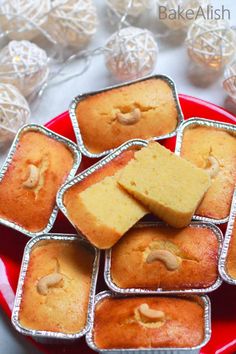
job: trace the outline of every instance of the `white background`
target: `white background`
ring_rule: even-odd
[[[66,110],[74,95],[88,91],[95,90],[113,84],[117,82],[108,74],[104,64],[104,58],[101,56],[93,59],[89,70],[82,76],[59,85],[49,87],[45,92],[41,100],[31,106],[33,111],[31,121],[39,123],[44,123]],[[160,50],[157,63],[154,72],[157,73],[166,74],[175,80],[179,92],[198,97],[217,104],[223,106],[226,96],[222,88],[222,76],[215,80],[210,85],[203,87],[195,86],[189,75],[189,62],[184,42],[178,41],[172,36],[165,40],[159,40],[159,46]],[[36,353],[35,349],[30,344],[12,329],[10,322],[6,317],[4,313],[0,310],[0,354],[27,354]],[[96,0],[95,2],[98,8],[100,21],[99,30],[89,48],[95,48],[103,45],[108,37],[114,30],[108,23],[105,10],[105,0]],[[232,25],[236,25],[236,1],[232,0],[227,0],[221,1],[211,1],[217,7],[223,5],[231,10],[231,21]],[[65,74],[72,74],[77,72],[81,66],[78,60],[74,64],[66,68]],[[151,19],[148,22],[155,31],[156,24],[153,14]],[[0,150],[0,162],[3,161],[4,152]],[[140,24],[145,26],[145,17]]]

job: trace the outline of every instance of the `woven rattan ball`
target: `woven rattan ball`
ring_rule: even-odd
[[[91,38],[97,31],[97,14],[96,9],[91,0],[54,0],[53,4],[48,16],[48,20],[46,24],[45,28],[54,40],[61,45],[66,46],[72,46],[80,48],[87,44]]]
[[[195,21],[189,29],[187,37],[187,45],[189,57],[195,62],[205,67],[217,70],[221,70],[226,64],[230,62],[235,54],[236,42],[236,36],[234,31],[226,20],[207,20],[202,19]]]
[[[150,0],[106,0],[107,5],[110,12],[114,14],[118,18],[122,17],[126,12],[128,16],[137,17],[141,15],[150,5]]]
[[[50,9],[51,0],[5,0],[0,8],[0,25],[3,31],[5,31],[11,39],[19,40],[24,39],[31,40],[40,33],[40,29],[46,21],[47,17],[47,14]]]
[[[33,93],[41,87],[41,86],[47,79],[49,71],[48,64],[48,58],[46,52],[35,44],[29,41],[10,41],[7,46],[3,48],[0,52],[0,82],[8,83],[12,84],[18,88],[21,93],[25,96],[27,96]]]
[[[236,102],[236,60],[232,61],[227,67],[225,71],[224,76],[223,86],[228,95]]]
[[[147,30],[134,27],[127,27],[113,34],[108,40],[105,49],[105,57],[106,65],[110,72],[119,80],[130,80],[144,76],[152,72],[156,63],[158,52],[158,47],[152,34]]]
[[[20,127],[29,121],[30,117],[30,109],[28,103],[18,90],[17,88],[12,85],[8,84],[0,83],[0,143],[1,145],[7,141],[13,138],[16,133]]]

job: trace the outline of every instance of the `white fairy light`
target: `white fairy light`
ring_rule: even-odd
[[[45,22],[47,18],[47,14],[50,9],[50,0],[5,0],[3,4],[0,7],[0,23],[2,30],[6,32],[11,39],[16,39],[18,40],[25,39],[29,40],[32,39],[40,33],[40,28]]]
[[[128,27],[114,33],[108,40],[105,47],[105,56],[106,66],[115,77],[119,80],[130,80],[144,76],[152,72],[156,63],[158,52],[158,47],[152,33],[147,30],[134,27]]]
[[[28,96],[33,93],[41,87],[43,83],[47,80],[49,72],[48,63],[48,58],[46,52],[33,43],[28,41],[10,41],[7,46],[3,48],[0,52],[0,82],[8,83],[12,84],[17,87],[24,96]]]
[[[224,76],[223,86],[228,95],[232,98],[235,103],[236,103],[236,58],[233,62],[228,65],[225,71]]]
[[[28,103],[18,90],[12,85],[8,84],[0,83],[0,144],[2,144],[11,139],[12,139],[20,127],[29,121],[30,117],[30,109]]]
[[[136,18],[143,14],[150,6],[151,2],[151,0],[106,0],[107,7],[108,13],[111,23],[113,23],[116,21],[121,19],[124,14],[129,17]]]
[[[55,41],[60,44],[64,46],[74,46],[79,48],[85,45],[96,32],[97,28],[97,16],[96,9],[91,0],[54,0],[52,6],[48,15],[48,19],[45,28]]]
[[[213,69],[217,70],[221,70],[226,64],[230,62],[235,54],[236,42],[236,35],[234,31],[226,20],[208,20],[200,19],[195,21],[189,29],[186,42],[188,50],[189,57],[195,62],[203,66]]]

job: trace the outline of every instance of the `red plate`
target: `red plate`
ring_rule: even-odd
[[[212,314],[213,318],[212,329],[212,337],[209,343],[201,350],[201,354],[229,354],[236,353],[236,288],[225,283],[221,288],[210,295],[212,302]],[[3,226],[0,226],[0,233],[1,237],[0,248],[0,304],[10,318],[16,288],[24,246],[28,240],[27,236],[19,235],[14,231]],[[236,123],[236,118],[222,108],[198,99],[180,94],[180,101],[185,119],[196,116],[230,123]],[[55,354],[59,353],[72,354],[78,353],[89,354],[93,353],[86,345],[84,341],[64,346],[48,345],[42,345],[32,341],[42,352],[46,353]],[[50,129],[70,139],[75,140],[75,138],[69,117],[68,112],[65,112],[45,125]],[[74,229],[60,213],[52,232],[64,232],[74,233]],[[98,284],[98,292],[106,288],[101,271]],[[165,140],[164,144],[173,150],[175,142],[175,138]],[[84,157],[80,170],[95,162]]]

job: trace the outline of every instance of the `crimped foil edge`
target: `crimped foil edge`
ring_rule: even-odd
[[[52,343],[71,340],[75,340],[83,336],[87,333],[91,326],[92,320],[92,314],[94,310],[94,303],[97,280],[99,269],[100,251],[77,235],[67,234],[46,234],[39,236],[37,236],[28,241],[25,247],[24,251],[18,283],[14,304],[12,312],[11,321],[16,330],[22,334],[25,335],[34,337],[37,341],[42,342]],[[20,305],[22,300],[23,288],[24,283],[27,272],[29,262],[30,258],[30,254],[34,246],[39,242],[44,240],[56,240],[72,242],[76,241],[84,244],[94,250],[94,257],[91,281],[91,285],[89,297],[87,319],[85,327],[79,332],[74,334],[69,334],[61,332],[43,331],[34,330],[28,329],[24,327],[20,324],[19,317]]]
[[[204,294],[209,293],[219,288],[222,283],[222,280],[219,273],[214,284],[206,288],[197,288],[178,290],[162,290],[162,288],[157,288],[156,290],[152,290],[139,288],[121,288],[114,283],[112,279],[111,268],[112,248],[105,251],[105,255],[104,278],[106,283],[109,289],[116,293],[127,295],[159,295],[163,294],[167,295],[190,294]],[[215,235],[217,239],[219,245],[218,256],[218,265],[219,263],[222,247],[223,239],[223,235],[220,229],[216,225],[209,223],[198,222],[194,221],[196,222],[191,222],[189,226],[197,228],[206,228],[211,230]],[[154,227],[158,227],[166,224],[160,221],[148,222],[144,222],[140,221],[133,228]]]
[[[65,192],[73,186],[78,183],[79,183],[94,172],[104,166],[118,156],[123,152],[131,148],[136,147],[143,147],[147,146],[148,143],[144,140],[140,139],[135,139],[127,142],[123,144],[108,155],[81,173],[79,174],[69,181],[62,185],[57,194],[57,204],[59,208],[66,217],[72,224],[77,230],[77,228],[75,224],[70,220],[65,206],[63,201]]]
[[[4,177],[7,170],[11,163],[19,141],[22,134],[28,131],[38,131],[51,138],[66,145],[72,153],[74,157],[74,163],[70,172],[66,180],[67,182],[75,175],[78,168],[81,162],[82,157],[80,152],[77,147],[77,145],[68,139],[46,128],[46,127],[35,124],[29,124],[23,126],[17,133],[10,149],[7,157],[0,171],[0,182]],[[48,223],[44,229],[40,231],[34,232],[28,230],[14,222],[1,218],[0,219],[0,224],[7,226],[16,230],[24,234],[29,237],[38,236],[49,232],[53,226],[57,216],[58,208],[55,201],[55,205],[50,217]]]
[[[232,278],[228,273],[226,265],[230,243],[235,222],[236,222],[236,190],[235,188],[231,208],[231,210],[229,220],[226,231],[221,254],[219,264],[219,271],[223,280],[232,285],[236,285],[236,279]]]
[[[84,144],[83,139],[76,116],[76,108],[80,101],[85,99],[90,96],[91,96],[121,87],[128,86],[140,82],[152,79],[160,79],[166,82],[169,86],[171,88],[173,97],[177,111],[177,124],[175,129],[173,132],[157,137],[152,137],[146,141],[150,141],[152,140],[157,141],[172,137],[176,135],[178,128],[183,120],[183,113],[180,104],[175,83],[171,78],[165,75],[153,75],[149,76],[143,78],[112,86],[102,89],[95,91],[90,92],[76,96],[72,101],[69,108],[69,113],[72,124],[75,134],[77,142],[82,154],[90,158],[99,158],[109,154],[115,150],[115,149],[106,150],[101,153],[96,154],[89,151]]]
[[[179,157],[181,153],[181,152],[183,136],[184,136],[184,130],[190,126],[191,125],[199,125],[221,129],[222,129],[235,134],[236,137],[236,125],[234,124],[224,123],[216,121],[203,118],[195,117],[192,118],[184,121],[180,124],[180,125],[177,132],[176,143],[175,152]],[[229,215],[225,218],[221,219],[217,219],[206,217],[195,215],[194,214],[193,219],[194,220],[205,222],[208,222],[216,224],[224,224],[228,222],[229,218]]]
[[[205,333],[203,341],[198,346],[187,348],[155,348],[149,349],[151,348],[133,349],[102,349],[98,348],[94,342],[93,337],[93,330],[95,309],[98,302],[108,297],[124,298],[127,296],[113,293],[110,291],[104,291],[97,294],[95,298],[94,310],[93,310],[91,326],[89,330],[86,335],[86,341],[88,346],[93,350],[100,353],[109,354],[145,354],[149,353],[154,354],[177,354],[198,353],[201,348],[207,344],[210,339],[211,335],[211,305],[209,297],[206,295],[202,295],[198,296],[202,301],[204,308],[204,315]],[[182,295],[174,296],[170,295],[170,297],[177,297],[190,298],[194,295]],[[163,295],[157,295],[160,297]]]

